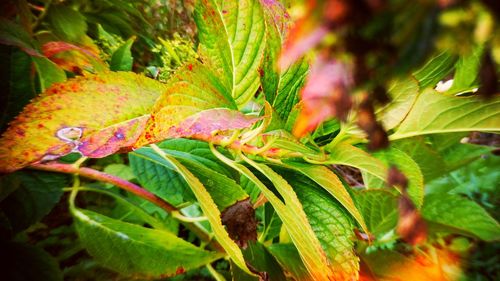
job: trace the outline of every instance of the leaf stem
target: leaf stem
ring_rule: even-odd
[[[158,206],[169,213],[178,209],[169,203],[143,188],[137,185],[118,177],[86,167],[77,167],[72,164],[65,164],[54,162],[50,162],[45,164],[33,164],[29,167],[31,168],[39,170],[72,174],[76,174],[88,178],[112,184],[120,188],[130,192]]]
[[[118,177],[89,168],[83,167],[82,168],[76,167],[72,164],[64,164],[56,162],[51,162],[44,164],[32,164],[29,168],[45,171],[79,175],[88,178],[112,184],[120,188],[130,192],[158,206],[170,214],[174,211],[178,211],[178,209],[167,202],[139,186]],[[185,227],[196,235],[202,240],[208,242],[212,248],[220,252],[226,252],[217,241],[213,240],[209,234],[191,222],[180,221]],[[74,195],[76,198],[76,193],[81,187],[73,189],[75,193]],[[73,196],[73,193],[69,196]]]

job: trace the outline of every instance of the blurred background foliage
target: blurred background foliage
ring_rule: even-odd
[[[84,73],[93,73],[109,69],[139,72],[165,82],[172,72],[185,61],[196,56],[197,37],[192,15],[195,0],[3,0],[0,9],[0,89],[0,132],[4,131],[8,123],[28,102],[52,83]],[[358,87],[372,89],[386,85],[392,78],[406,75],[423,64],[432,56],[446,50],[455,56],[444,62],[453,65],[457,57],[470,54],[478,44],[486,46],[479,71],[482,81],[493,81],[494,93],[498,88],[497,68],[500,63],[500,34],[498,26],[500,10],[498,1],[460,0],[409,0],[300,1],[284,0],[284,4],[293,20],[303,20],[303,30],[296,32],[298,39],[324,25],[330,32],[314,45],[304,46],[316,53],[325,52],[338,58],[346,58],[356,65],[355,80]],[[125,277],[101,267],[83,250],[72,227],[71,219],[63,190],[70,181],[66,176],[35,172],[20,171],[0,178],[0,255],[3,260],[26,253],[23,261],[33,265],[32,270],[37,275],[30,280],[46,280],[43,274],[62,277],[66,280],[130,280]],[[466,195],[480,204],[498,221],[500,217],[499,207],[500,159],[490,153],[474,156],[468,164],[428,183],[426,189],[430,193],[448,192]],[[481,243],[462,237],[458,239],[443,238],[442,243],[460,248],[467,257],[467,280],[500,280],[499,243]],[[115,217],[135,218],[124,213],[119,204],[98,193],[87,193],[79,198],[79,205]],[[114,155],[106,158],[90,160],[90,166],[135,182],[126,155]],[[166,280],[213,280],[207,269],[202,268]],[[197,244],[196,238],[172,219],[163,218],[168,226],[178,230],[181,236]],[[140,200],[103,183],[88,183],[122,195],[130,200]],[[216,269],[229,276],[229,264],[223,261],[216,264]],[[19,265],[14,258],[11,263],[1,263],[2,273]],[[391,249],[399,246],[391,241],[379,248]],[[347,9],[341,18],[338,14],[339,6]],[[74,162],[71,155],[65,158]]]

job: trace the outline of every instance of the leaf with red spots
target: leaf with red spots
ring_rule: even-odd
[[[164,85],[151,79],[131,73],[115,73],[111,72],[99,75],[91,75],[71,79],[63,83],[54,84],[38,97],[34,99],[12,123],[0,139],[0,172],[8,172],[16,170],[42,159],[48,160],[57,158],[73,151],[80,152],[85,156],[102,157],[116,152],[133,144],[142,132],[152,107],[158,97],[165,89]]]
[[[199,62],[193,62],[187,64],[170,79],[166,90],[156,103],[152,112],[152,118],[148,121],[145,131],[134,146],[138,147],[163,140],[168,138],[189,137],[194,135],[206,138],[217,132],[247,128],[260,119],[258,117],[245,115],[235,110],[236,106],[228,91],[219,81],[217,76],[207,67]]]

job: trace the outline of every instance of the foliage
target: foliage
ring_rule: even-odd
[[[0,23],[1,57],[6,59],[0,149],[0,221],[1,257],[14,257],[3,271],[13,280],[33,279],[31,273],[46,280],[125,280],[134,279],[179,280],[391,280],[409,277],[413,280],[455,280],[480,277],[483,272],[495,272],[478,262],[489,247],[500,240],[497,190],[499,179],[497,155],[500,109],[497,66],[500,61],[496,16],[487,1],[414,3],[363,1],[358,8],[348,1],[303,1],[293,4],[271,0],[193,1],[90,1],[7,1]],[[414,7],[415,23],[393,30],[410,11]],[[445,33],[461,24],[476,29],[463,29],[454,36]],[[471,38],[471,44],[451,45],[462,37]],[[362,11],[368,15],[365,22],[359,19]]]

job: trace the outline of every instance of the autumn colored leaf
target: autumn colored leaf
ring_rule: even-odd
[[[38,97],[34,99],[12,123],[0,139],[0,172],[10,172],[40,160],[51,160],[72,152],[79,152],[86,156],[95,157],[103,157],[116,152],[123,148],[131,146],[136,141],[143,129],[156,99],[164,91],[164,85],[151,79],[132,73],[116,73],[110,72],[99,75],[91,75],[71,79],[63,83],[56,83]]]
[[[462,273],[460,256],[456,253],[446,248],[442,249],[433,246],[429,246],[426,250],[419,253],[404,255],[395,251],[383,250],[360,256],[366,265],[360,275],[360,280],[371,281],[400,280],[418,281],[435,280],[458,280]]]
[[[42,47],[43,54],[59,66],[65,70],[76,73],[80,73],[84,70],[88,71],[93,69],[98,70],[103,70],[107,68],[101,60],[100,61],[99,55],[96,51],[89,48],[77,46],[73,44],[61,41],[53,41],[45,43]]]
[[[153,107],[152,118],[148,121],[146,129],[134,147],[138,147],[170,138],[179,137],[189,137],[195,135],[207,137],[216,132],[247,128],[260,119],[254,116],[247,116],[235,110],[235,105],[226,88],[221,85],[212,71],[199,62],[191,62],[175,73],[168,83],[168,87]]]
[[[296,122],[293,132],[296,136],[303,136],[307,133],[312,131],[322,122],[333,117],[337,117],[342,120],[345,119],[352,105],[351,97],[349,96],[348,89],[352,83],[349,68],[344,64],[338,61],[328,59],[324,57],[318,57],[313,65],[305,86],[302,91],[301,96],[303,104],[302,110]]]

